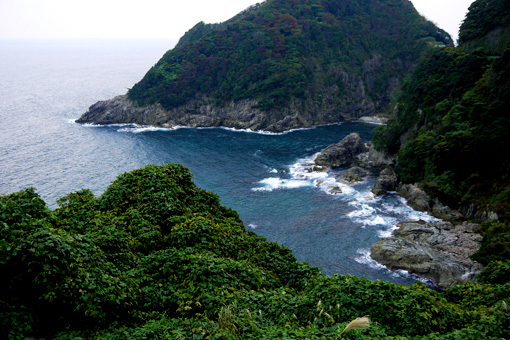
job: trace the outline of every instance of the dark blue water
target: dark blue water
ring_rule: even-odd
[[[369,259],[368,250],[373,243],[390,232],[398,221],[413,218],[429,218],[413,211],[397,196],[374,198],[370,191],[375,178],[350,186],[336,180],[343,173],[311,173],[309,164],[314,155],[328,145],[339,141],[351,132],[358,132],[365,141],[370,140],[375,126],[361,123],[347,123],[294,131],[282,134],[265,134],[216,128],[206,129],[183,128],[172,130],[144,129],[121,126],[97,127],[80,125],[73,123],[91,104],[126,92],[159,59],[169,46],[166,42],[87,42],[0,42],[0,78],[3,84],[0,88],[0,194],[6,194],[33,186],[51,208],[56,207],[56,199],[70,192],[87,187],[99,196],[119,174],[150,164],[181,163],[190,168],[199,187],[219,193],[223,204],[238,211],[248,229],[292,249],[298,259],[319,267],[327,274],[342,273],[408,284],[414,281],[404,274],[394,274]],[[341,189],[342,193],[329,193],[335,187]]]

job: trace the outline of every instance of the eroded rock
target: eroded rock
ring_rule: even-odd
[[[364,178],[370,175],[370,172],[360,167],[356,166],[349,168],[346,174],[345,175],[344,180],[348,183],[353,183],[362,181]]]
[[[380,172],[380,174],[372,190],[375,196],[380,196],[385,194],[389,191],[396,191],[398,185],[398,181],[397,176],[393,170],[388,167]]]
[[[472,223],[454,224],[446,221],[428,223],[411,221],[398,224],[399,229],[395,231],[392,237],[382,239],[371,247],[371,255],[373,259],[393,270],[404,270],[417,275],[431,279],[439,288],[445,290],[457,284],[474,280],[482,268],[481,264],[469,258],[480,248],[482,236],[474,231],[480,226]]]
[[[368,149],[360,137],[358,133],[351,133],[338,143],[329,146],[320,153],[315,159],[315,163],[320,166],[333,168],[338,167],[352,163],[355,159],[356,156],[363,152],[369,151]]]
[[[438,218],[452,221],[459,220],[464,217],[458,212],[441,203],[437,198],[433,199],[428,196],[424,191],[414,184],[402,184],[397,187],[397,192],[399,195],[407,200],[407,204],[416,210],[428,212]]]

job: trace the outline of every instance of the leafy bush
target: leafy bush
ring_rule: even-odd
[[[481,282],[491,284],[505,284],[510,282],[510,260],[503,261],[505,262],[499,261],[491,262],[488,266],[483,269],[478,278],[478,281]]]
[[[236,212],[220,205],[217,195],[196,188],[188,170],[180,165],[169,164],[164,166],[150,166],[121,175],[100,197],[95,198],[88,189],[69,194],[58,201],[59,207],[51,212],[32,188],[0,198],[0,269],[3,274],[0,284],[0,338],[11,339],[37,338],[72,339],[136,339],[159,338],[208,339],[314,339],[337,338],[350,321],[368,315],[372,321],[369,329],[348,331],[342,334],[343,339],[443,339],[508,337],[508,312],[503,309],[503,301],[508,301],[509,283],[502,283],[508,275],[508,262],[489,266],[481,277],[482,282],[455,287],[443,296],[421,284],[405,287],[386,282],[340,275],[325,276],[318,269],[296,261],[290,250],[246,231]]]
[[[483,225],[482,235],[484,236],[481,247],[473,256],[473,258],[482,263],[487,265],[494,261],[505,261],[510,258],[510,227],[508,223],[490,222]]]

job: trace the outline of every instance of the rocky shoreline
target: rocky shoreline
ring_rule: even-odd
[[[375,196],[381,196],[390,193],[396,193],[406,199],[408,205],[417,210],[427,212],[442,221],[427,223],[420,221],[404,221],[398,224],[392,236],[380,240],[371,247],[371,256],[374,260],[392,270],[404,270],[419,277],[426,278],[441,290],[445,290],[456,284],[474,280],[481,270],[483,266],[469,258],[480,248],[482,236],[476,232],[481,227],[477,224],[465,222],[461,222],[467,218],[459,212],[444,205],[437,199],[431,199],[417,184],[405,184],[399,183],[397,176],[393,170],[396,160],[389,156],[379,152],[369,143],[365,145],[358,134],[352,133],[336,144],[331,145],[326,148],[315,158],[316,170],[325,171],[332,168],[349,167],[345,176],[344,181],[351,183],[361,180],[370,174],[380,172],[372,191]]]
[[[439,289],[446,290],[454,285],[474,280],[481,270],[483,265],[469,258],[480,248],[482,236],[475,231],[479,228],[478,224],[465,222],[460,224],[444,221],[428,223],[421,221],[406,221],[399,224],[391,237],[382,239],[371,247],[371,258],[392,270],[403,270],[431,280]]]
[[[216,106],[215,100],[204,96],[199,96],[176,108],[169,110],[164,109],[159,103],[145,106],[137,106],[126,94],[117,96],[111,99],[94,103],[76,122],[102,125],[117,124],[133,124],[169,128],[177,126],[200,127],[226,127],[240,129],[262,130],[270,132],[282,132],[294,129],[305,128],[347,121],[356,121],[361,119],[381,122],[378,118],[366,118],[375,115],[375,107],[368,97],[349,106],[334,107],[309,99],[293,99],[288,106],[276,109],[260,110],[256,108],[259,101],[253,99],[236,101],[220,107]],[[323,100],[328,100],[329,96],[325,91]]]

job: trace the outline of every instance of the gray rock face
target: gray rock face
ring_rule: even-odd
[[[320,153],[315,159],[315,163],[320,166],[333,168],[352,163],[360,153],[368,151],[368,149],[363,142],[358,133],[351,133],[338,143],[329,146]]]
[[[438,218],[446,220],[458,220],[462,218],[462,215],[458,212],[444,205],[436,198],[432,199],[421,189],[417,185],[409,184],[400,184],[397,189],[397,193],[402,197],[406,199],[409,206],[416,210],[429,212],[429,213]]]
[[[482,238],[480,234],[475,233],[475,229],[480,226],[467,222],[455,225],[450,222],[438,222],[428,223],[409,221],[398,225],[399,229],[395,231],[392,237],[382,239],[371,247],[371,255],[373,259],[393,270],[405,270],[417,275],[431,279],[440,288],[445,290],[456,284],[474,280],[482,268],[482,265],[468,258],[480,248]]]
[[[497,221],[499,218],[497,213],[488,210],[481,207],[476,206],[476,205],[472,203],[470,204],[464,204],[459,207],[459,211],[468,219],[475,219],[485,221]]]
[[[362,167],[365,168],[378,169],[382,169],[387,166],[395,164],[395,158],[385,153],[377,151],[373,146],[371,142],[367,143],[368,148],[368,152],[361,153],[356,156],[357,160],[356,162]]]
[[[396,191],[398,185],[398,181],[397,176],[392,169],[387,168],[382,170],[372,190],[375,196],[380,196],[385,194],[389,191]]]
[[[166,127],[178,126],[201,127],[210,127],[223,126],[241,129],[263,130],[275,132],[280,132],[292,129],[311,127],[324,124],[336,123],[348,120],[356,120],[361,117],[374,115],[378,107],[367,93],[363,79],[359,76],[351,75],[342,71],[337,70],[341,74],[344,86],[343,90],[336,85],[327,87],[319,84],[321,97],[311,96],[301,99],[294,98],[286,107],[262,111],[256,108],[257,100],[253,99],[236,101],[221,107],[216,106],[214,99],[201,95],[191,98],[183,105],[170,110],[165,110],[160,104],[156,104],[140,107],[131,101],[126,94],[108,100],[99,102],[91,106],[76,122],[81,123],[92,123],[101,125],[122,123]],[[341,91],[345,91],[345,98],[340,95]],[[344,99],[339,100],[339,96]]]

